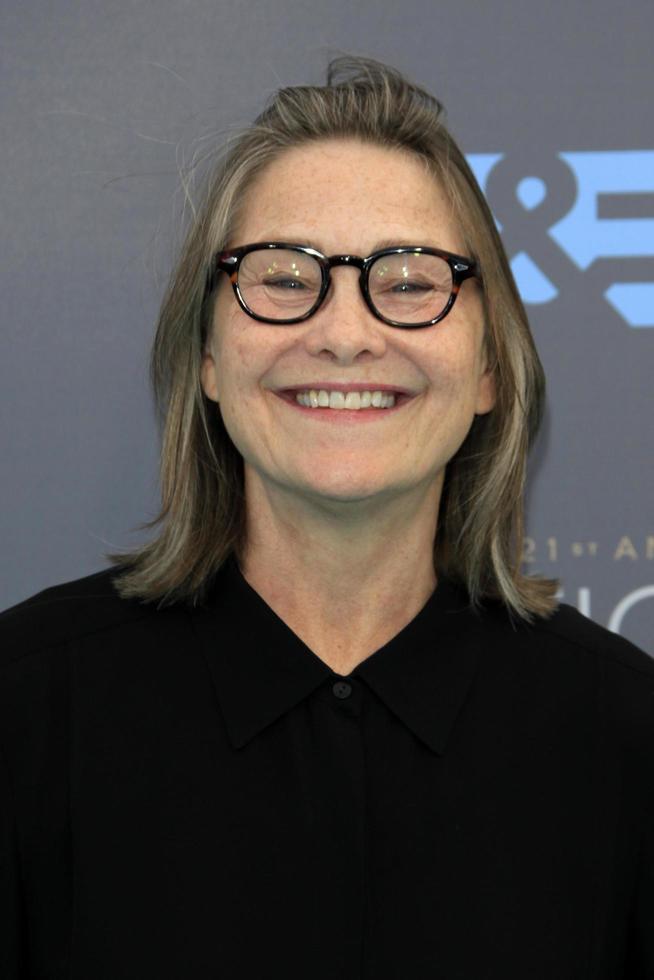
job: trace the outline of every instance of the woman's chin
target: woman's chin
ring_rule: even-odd
[[[297,484],[296,489],[300,495],[327,502],[340,503],[352,503],[370,501],[376,499],[381,500],[400,488],[388,475],[365,473],[354,473],[350,472],[337,472],[312,474]]]

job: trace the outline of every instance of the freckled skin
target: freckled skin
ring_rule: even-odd
[[[494,400],[492,379],[486,374],[482,351],[483,322],[482,308],[475,281],[465,281],[451,314],[435,326],[413,331],[393,328],[377,320],[366,307],[359,290],[358,270],[341,267],[332,270],[332,289],[319,311],[305,323],[281,327],[257,322],[241,311],[226,275],[218,288],[210,346],[202,364],[202,385],[208,397],[218,402],[227,430],[245,460],[246,481],[316,502],[379,501],[432,488],[437,501],[445,465],[460,447],[476,414],[490,411]],[[465,249],[451,215],[451,206],[441,189],[412,155],[348,140],[328,140],[287,151],[263,171],[248,193],[239,228],[230,246],[271,239],[312,245],[326,254],[347,253],[367,256],[385,239],[439,247],[464,255]],[[370,424],[345,426],[318,423],[278,399],[274,389],[320,381],[385,383],[408,389],[417,396],[395,413]]]

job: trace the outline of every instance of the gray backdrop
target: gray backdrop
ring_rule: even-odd
[[[549,410],[531,462],[528,568],[561,576],[565,599],[654,654],[654,566],[652,376],[654,353],[654,58],[654,5],[651,0],[529,3],[507,0],[448,3],[423,0],[331,0],[327,3],[151,0],[53,0],[47,3],[3,1],[0,38],[3,357],[0,366],[2,416],[1,609],[53,583],[103,568],[102,552],[134,544],[143,536],[130,530],[156,513],[158,445],[147,379],[147,360],[157,309],[177,243],[182,205],[179,173],[201,158],[217,135],[251,119],[269,93],[280,85],[323,81],[327,58],[343,50],[387,60],[439,95],[448,109],[450,125],[479,176],[505,238],[549,379]]]

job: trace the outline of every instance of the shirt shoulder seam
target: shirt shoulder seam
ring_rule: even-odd
[[[7,658],[4,666],[7,668],[29,657],[42,655],[68,645],[74,641],[120,628],[126,625],[139,622],[148,616],[148,611],[144,611],[141,615],[111,623],[74,632],[60,639],[50,643],[46,641],[41,645]]]
[[[546,620],[539,625],[540,629],[554,635],[569,644],[583,650],[587,653],[597,655],[598,651],[597,645],[586,642],[576,637],[572,637]],[[654,658],[651,668],[627,662],[620,654],[608,644],[603,644],[607,654],[614,663],[645,676],[654,677]],[[630,644],[635,649],[647,656],[649,655],[618,634],[609,634],[615,637],[616,641]],[[590,620],[595,626],[594,621]]]

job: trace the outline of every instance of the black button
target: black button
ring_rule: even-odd
[[[339,681],[334,684],[332,689],[334,695],[338,698],[342,699],[346,698],[350,696],[352,692],[352,686],[348,683],[343,681]]]

